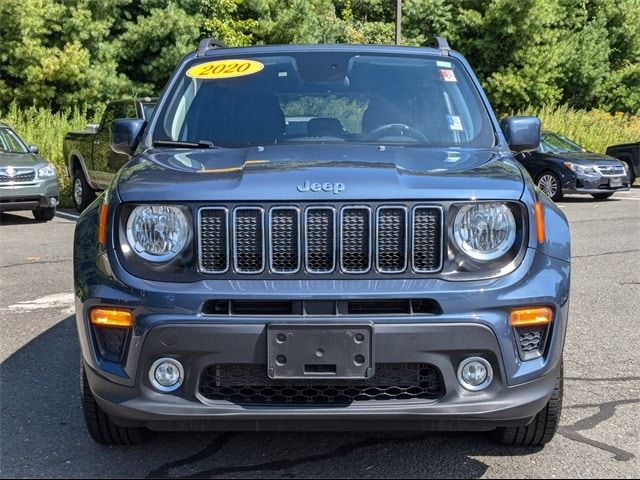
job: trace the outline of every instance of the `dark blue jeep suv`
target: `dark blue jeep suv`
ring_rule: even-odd
[[[511,153],[535,149],[540,141],[540,122],[534,117],[511,117],[499,124],[469,64],[440,38],[430,47],[306,45],[228,48],[208,39],[182,60],[169,81],[151,120],[117,119],[111,125],[111,148],[131,157],[110,186],[81,216],[75,232],[74,266],[78,333],[82,349],[81,383],[84,412],[89,433],[100,444],[136,444],[157,430],[315,430],[398,429],[491,431],[501,443],[530,446],[548,443],[558,427],[562,398],[562,354],[569,305],[570,243],[567,219],[535,185]]]

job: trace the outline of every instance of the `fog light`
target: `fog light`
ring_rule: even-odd
[[[492,381],[493,377],[493,372],[490,363],[481,357],[473,357],[465,360],[461,363],[458,369],[458,379],[460,384],[466,389],[472,391],[479,391],[488,387]]]
[[[157,390],[164,392],[174,391],[180,387],[184,378],[184,370],[180,362],[171,358],[163,358],[154,362],[149,373],[149,377],[152,384]]]
[[[50,197],[49,202],[52,207],[56,207],[58,204],[59,203],[57,198],[55,197]]]

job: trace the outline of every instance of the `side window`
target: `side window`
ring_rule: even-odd
[[[109,131],[110,126],[113,121],[117,118],[119,118],[118,113],[120,109],[120,104],[115,103],[107,106],[102,118],[102,122],[100,128],[101,131]]]

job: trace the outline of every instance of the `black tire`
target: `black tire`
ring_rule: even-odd
[[[152,435],[151,431],[145,428],[133,427],[124,427],[116,425],[98,405],[89,387],[83,364],[81,360],[80,385],[83,412],[87,430],[95,442],[103,445],[120,446],[127,446],[143,444],[149,441]]]
[[[73,172],[72,187],[72,196],[75,208],[79,212],[81,212],[91,204],[95,198],[96,191],[90,187],[82,170],[78,168]]]
[[[536,179],[536,185],[539,189],[543,191],[555,202],[560,201],[564,196],[560,182],[560,181],[557,175],[551,171],[545,171],[540,173]],[[555,182],[556,190],[551,190],[543,185],[547,182]]]
[[[559,425],[561,415],[563,395],[563,368],[561,365],[553,393],[544,409],[536,415],[532,423],[527,426],[521,427],[509,427],[499,428],[494,431],[494,440],[501,444],[510,446],[521,447],[531,447],[542,446],[550,442],[556,433]]]
[[[613,192],[609,193],[604,193],[592,194],[593,198],[597,199],[598,200],[605,200],[612,196],[613,194]]]
[[[38,208],[31,211],[36,221],[44,222],[49,221],[53,219],[55,215],[56,210],[55,206],[50,208]]]

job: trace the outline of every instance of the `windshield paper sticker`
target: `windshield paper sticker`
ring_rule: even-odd
[[[453,71],[453,70],[444,69],[440,69],[440,76],[443,81],[448,82],[457,82],[457,80]]]
[[[186,73],[187,76],[200,79],[220,79],[237,77],[255,74],[263,70],[264,64],[254,60],[238,59],[231,59],[227,60],[221,60],[202,63],[190,68]]]
[[[464,129],[461,120],[459,116],[451,116],[449,115],[447,116],[450,129],[456,131],[464,131]]]

